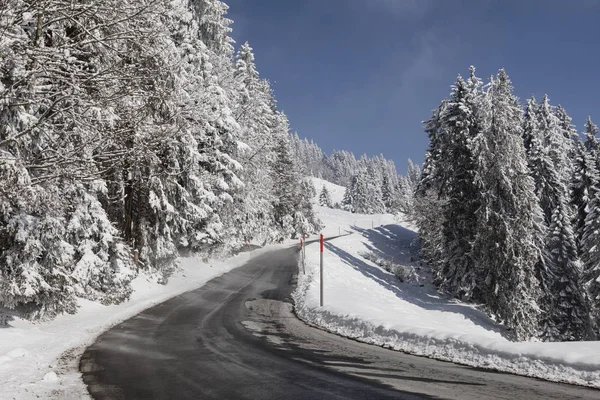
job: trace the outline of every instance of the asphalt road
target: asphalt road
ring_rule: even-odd
[[[591,389],[482,370],[405,354],[345,339],[306,325],[293,316],[290,297],[296,277],[296,249],[287,249],[264,254],[253,259],[245,265],[211,281],[199,289],[179,296],[145,311],[107,331],[82,356],[80,368],[91,395],[97,399],[417,399],[600,399],[600,391]]]

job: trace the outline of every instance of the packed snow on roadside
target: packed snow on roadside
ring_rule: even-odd
[[[557,343],[527,342],[516,343],[510,341],[505,327],[496,323],[474,306],[449,299],[439,294],[432,285],[427,267],[419,265],[415,231],[407,224],[398,222],[390,215],[362,215],[316,206],[317,214],[325,225],[324,232],[326,236],[335,236],[339,231],[353,233],[326,242],[324,258],[324,308],[319,307],[319,243],[309,244],[306,248],[306,274],[300,273],[294,297],[296,312],[301,319],[335,333],[362,341],[417,355],[474,366],[539,378],[600,388],[600,341]],[[405,282],[378,265],[395,267],[405,272]]]
[[[119,305],[106,306],[81,299],[78,313],[74,315],[62,315],[51,321],[35,323],[17,318],[9,322],[8,327],[0,327],[0,398],[24,400],[33,399],[77,399],[90,398],[78,370],[78,361],[85,348],[92,343],[97,336],[111,327],[139,313],[144,310],[180,294],[200,287],[211,279],[242,265],[251,258],[258,254],[276,249],[286,245],[276,245],[241,254],[226,261],[206,260],[195,258],[181,258],[181,270],[170,278],[167,285],[156,284],[156,278],[140,275],[133,281],[132,286],[134,291],[129,301]]]

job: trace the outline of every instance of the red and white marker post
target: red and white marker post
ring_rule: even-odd
[[[323,268],[324,243],[324,237],[322,233],[320,236],[320,306],[323,307],[323,302],[324,304],[323,297],[323,292],[324,284],[323,279],[324,275]]]

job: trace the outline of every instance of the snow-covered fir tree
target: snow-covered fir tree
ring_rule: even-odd
[[[365,170],[358,172],[352,179],[349,189],[350,189],[350,197],[352,200],[352,206],[353,212],[360,213],[368,214],[370,209],[370,200],[369,198],[370,194],[368,190],[367,178],[367,174]]]
[[[542,337],[547,340],[580,340],[588,338],[590,334],[588,302],[585,291],[581,287],[581,261],[579,260],[575,236],[572,225],[574,217],[571,201],[570,185],[572,180],[572,166],[569,156],[573,151],[573,134],[565,127],[561,128],[561,123],[546,95],[536,110],[536,123],[533,130],[529,155],[529,163],[532,175],[536,183],[536,190],[543,213],[546,227],[545,248],[543,259],[539,264],[539,275],[544,294],[540,304],[543,312],[541,321]],[[570,121],[563,110],[563,121]]]
[[[383,203],[380,188],[374,180],[372,180],[366,169],[362,169],[353,177],[350,185],[346,190],[343,202],[344,208],[355,213],[368,214],[374,214],[384,212],[385,207]]]
[[[592,337],[589,315],[589,303],[582,280],[582,265],[577,254],[589,253],[594,239],[584,241],[580,228],[593,225],[589,203],[597,191],[597,158],[592,155],[598,145],[593,134],[588,136],[585,146],[579,141],[570,118],[562,107],[551,107],[547,95],[539,105],[533,98],[528,101],[524,114],[512,92],[512,85],[502,70],[491,82],[486,91],[479,90],[480,84],[472,74],[469,82],[458,81],[449,100],[445,100],[424,125],[430,141],[420,182],[415,193],[415,217],[422,242],[422,254],[432,268],[436,282],[442,289],[460,297],[484,301],[492,314],[512,328],[519,339],[538,336],[546,340],[585,340]],[[591,274],[584,277],[589,283]]]
[[[474,139],[473,143],[476,166],[475,180],[480,206],[475,212],[476,230],[472,256],[476,264],[476,280],[486,305],[491,313],[513,330],[518,340],[528,339],[536,335],[540,313],[538,303],[541,293],[535,273],[535,266],[539,258],[544,230],[540,223],[541,213],[534,190],[534,182],[528,175],[525,151],[521,137],[521,109],[516,98],[510,81],[504,70],[500,70],[496,79],[492,79],[481,106],[481,130]]]
[[[321,222],[317,217],[314,212],[312,204],[312,200],[317,194],[313,184],[308,178],[302,178],[300,182],[298,196],[298,200],[294,217],[295,231],[298,236],[317,233],[322,227]]]
[[[396,189],[390,194],[391,200],[386,205],[392,213],[396,211],[400,211],[407,215],[410,219],[414,217],[414,200],[421,178],[421,168],[410,159],[408,159],[407,174],[408,175],[399,177]],[[388,197],[386,194],[387,190],[384,190],[384,203]],[[384,183],[384,189],[386,186],[384,181]]]
[[[275,233],[272,229],[273,225],[273,213],[272,206],[274,199],[270,165],[274,157],[274,144],[279,136],[288,134],[277,129],[275,103],[268,82],[260,79],[252,49],[246,42],[240,48],[236,56],[236,65],[234,75],[237,100],[234,115],[241,128],[237,137],[238,146],[235,154],[242,166],[240,177],[244,184],[243,188],[235,192],[233,202],[226,212],[228,223],[228,236],[232,241],[231,245],[235,247],[253,240],[263,243],[270,240]]]
[[[558,127],[562,134],[565,141],[565,146],[567,150],[567,156],[568,160],[572,160],[575,156],[576,150],[576,144],[580,139],[576,129],[572,123],[572,119],[561,105],[558,105],[555,110],[555,115],[558,121]],[[572,163],[573,162],[569,162],[569,166],[571,169],[566,172],[572,173]]]
[[[586,120],[584,133],[585,143],[578,146],[578,156],[575,160],[575,177],[573,189],[573,199],[579,210],[576,221],[580,238],[579,246],[583,267],[583,287],[587,290],[590,301],[591,313],[595,330],[596,336],[600,336],[600,214],[600,180],[598,169],[599,146],[597,137],[599,130],[590,117]]]
[[[443,247],[444,238],[442,229],[444,220],[442,213],[446,202],[443,196],[443,172],[440,168],[440,160],[444,154],[443,141],[444,134],[442,120],[442,116],[446,107],[447,100],[444,100],[437,108],[433,110],[432,115],[428,120],[424,122],[424,127],[429,139],[429,146],[426,152],[421,178],[416,188],[414,199],[414,211],[413,218],[418,228],[421,245],[421,257],[428,262],[434,273],[440,270],[445,258]]]
[[[370,214],[383,213],[387,210],[383,201],[382,189],[383,177],[383,172],[381,164],[380,164],[375,161],[375,163],[371,163],[367,165],[367,179],[368,191],[371,195],[370,196]]]
[[[325,185],[323,185],[322,189],[319,195],[319,205],[323,206],[324,207],[332,208],[333,206],[329,191]]]
[[[384,187],[383,189],[384,177],[389,183],[391,191],[390,195],[397,196],[396,190],[401,179],[392,160],[386,159],[382,154],[369,157],[364,154],[357,160],[352,152],[335,150],[329,155],[325,154],[316,143],[305,139],[300,139],[297,134],[293,134],[291,144],[293,158],[297,160],[300,170],[304,175],[317,177],[345,187],[349,186],[354,176],[361,170],[366,169],[369,179],[378,187],[374,189],[376,197],[381,192],[381,202],[384,203],[383,198]],[[409,168],[413,167],[420,168],[410,161]],[[407,175],[414,175],[414,171],[408,170]],[[416,181],[411,177],[410,182]]]
[[[582,260],[584,265],[583,278],[583,287],[588,291],[590,300],[591,312],[595,329],[596,335],[600,335],[600,237],[600,193],[595,191],[590,203],[589,211],[586,217],[584,231],[581,244],[582,254]]]
[[[575,212],[574,215],[573,227],[580,256],[584,254],[582,247],[582,240],[585,228],[585,221],[590,210],[593,210],[591,203],[599,187],[600,181],[600,176],[596,167],[596,161],[591,153],[586,148],[584,144],[581,140],[577,140],[575,144],[575,154],[573,160],[573,176],[571,186],[571,204]]]
[[[396,201],[395,202],[396,196],[396,190],[391,183],[387,175],[382,177],[382,182],[381,191],[382,197],[382,201],[386,209],[390,211],[394,208]]]
[[[443,200],[444,207],[437,211],[443,233],[431,233],[436,239],[443,239],[442,243],[428,243],[424,246],[439,249],[439,257],[433,263],[435,279],[442,290],[463,298],[480,298],[475,272],[475,265],[471,253],[471,248],[475,235],[475,212],[479,207],[477,191],[474,184],[475,165],[470,145],[480,128],[477,109],[481,100],[481,81],[474,75],[474,68],[471,68],[471,77],[466,81],[459,76],[452,88],[450,99],[445,101],[427,124],[427,129],[431,139],[430,147],[426,168],[424,190],[427,187],[436,188],[438,200]],[[427,221],[430,216],[425,216],[420,220]]]
[[[302,197],[311,194],[306,184],[302,183],[302,179],[296,168],[295,164],[290,153],[290,139],[286,136],[282,136],[279,140],[275,149],[276,157],[273,164],[273,177],[275,197],[275,201],[273,205],[275,223],[279,226],[281,233],[280,239],[295,237],[316,232],[320,224],[317,220],[312,209],[311,197],[305,199]],[[287,118],[282,114],[279,122],[287,128]]]
[[[351,187],[347,187],[344,192],[344,193],[341,205],[342,209],[346,211],[353,212],[354,212],[352,194]]]
[[[600,148],[600,144],[598,140],[597,136],[599,132],[598,126],[593,122],[590,116],[588,116],[585,125],[584,138],[585,136],[585,147],[591,154],[594,159],[597,159]]]

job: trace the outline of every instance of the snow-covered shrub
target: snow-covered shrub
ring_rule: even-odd
[[[406,283],[412,283],[419,284],[419,277],[415,270],[414,266],[407,265],[397,264],[390,260],[385,259],[380,257],[373,253],[363,253],[362,257],[376,264],[385,270],[395,275],[401,282]]]

